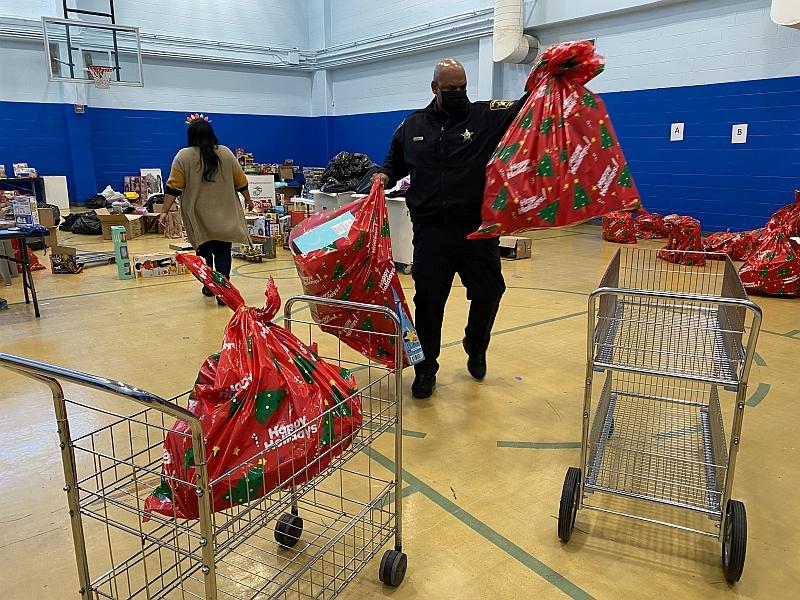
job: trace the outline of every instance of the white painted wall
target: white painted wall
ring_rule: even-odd
[[[434,67],[441,59],[452,57],[463,63],[467,72],[468,86],[477,90],[478,64],[478,43],[470,44],[393,58],[385,61],[365,63],[336,69],[332,72],[333,114],[338,115],[390,111],[425,107],[433,97],[430,86]]]

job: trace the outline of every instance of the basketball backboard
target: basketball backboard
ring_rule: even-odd
[[[89,83],[94,80],[89,70],[92,65],[114,68],[110,75],[110,83],[114,85],[143,86],[143,75],[140,40],[138,28],[69,19],[60,19],[46,17],[42,19],[49,80],[57,81]]]

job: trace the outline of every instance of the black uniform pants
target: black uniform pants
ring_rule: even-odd
[[[416,365],[416,373],[436,374],[439,367],[437,360],[440,353],[442,324],[446,302],[452,287],[454,276],[457,272],[466,289],[470,304],[468,320],[465,331],[466,344],[470,352],[485,352],[489,344],[491,331],[505,287],[501,271],[498,239],[467,240],[466,236],[477,229],[476,225],[414,223],[413,228],[413,259],[412,272],[415,285],[415,324],[425,357],[424,361]]]
[[[232,260],[231,252],[233,243],[224,241],[212,240],[204,243],[199,246],[196,251],[197,255],[203,258],[208,266],[230,279]]]

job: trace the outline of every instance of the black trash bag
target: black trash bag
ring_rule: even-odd
[[[372,178],[375,173],[379,172],[379,168],[377,165],[373,165],[366,173],[362,178],[354,191],[358,194],[369,194],[372,184]]]
[[[164,204],[165,200],[164,194],[154,194],[146,201],[147,212],[152,213],[154,212],[154,204]]]
[[[93,210],[92,212],[80,213],[72,224],[72,233],[84,235],[102,235],[102,226],[100,221],[95,212]]]
[[[367,155],[360,153],[353,153],[342,151],[331,159],[323,174],[321,190],[325,192],[337,193],[356,190],[363,177],[374,165]]]
[[[59,226],[59,230],[64,231],[72,231],[72,226],[79,215],[79,213],[68,214],[64,219],[64,222]]]
[[[53,213],[53,217],[55,226],[59,225],[61,218],[60,214],[60,210],[57,206],[45,203],[37,206],[40,208],[50,208]]]
[[[85,207],[89,209],[111,208],[111,204],[103,195],[97,194],[87,197],[85,201]]]

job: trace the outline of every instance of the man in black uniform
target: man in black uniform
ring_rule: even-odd
[[[411,393],[417,398],[426,398],[431,395],[436,382],[444,308],[457,272],[466,288],[470,306],[463,345],[468,357],[467,368],[474,379],[482,380],[486,373],[486,354],[493,325],[505,287],[500,264],[498,239],[467,240],[466,236],[476,230],[480,224],[486,165],[504,133],[518,112],[522,101],[470,102],[466,93],[467,81],[464,66],[452,59],[447,59],[436,66],[431,87],[435,97],[431,104],[407,117],[396,131],[380,174],[387,187],[410,173],[412,186],[407,190],[406,199],[413,225],[413,278],[415,282],[415,325],[426,359],[417,366]]]

